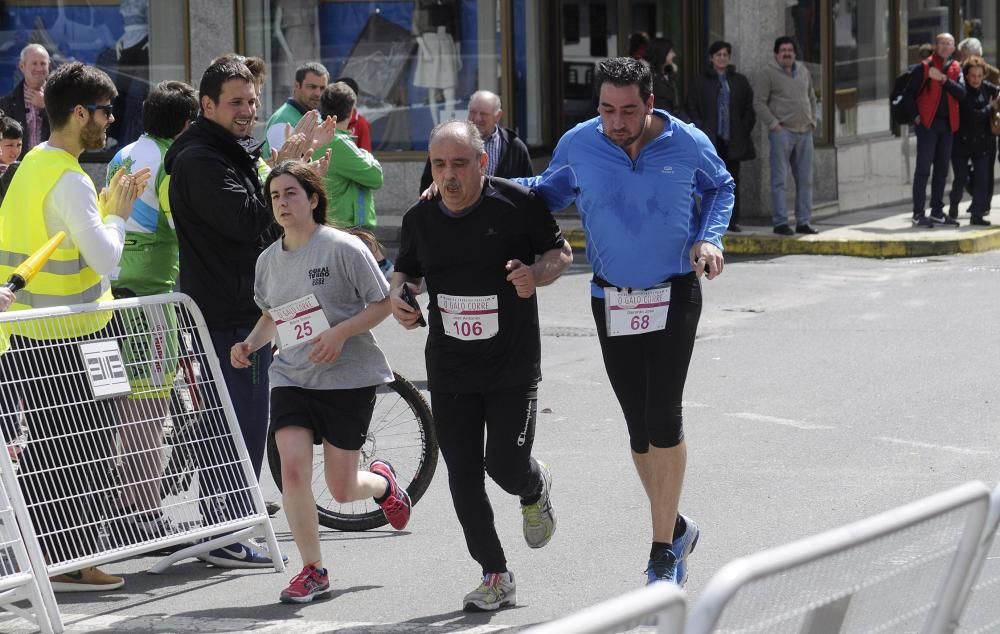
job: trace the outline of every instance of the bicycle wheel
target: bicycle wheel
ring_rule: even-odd
[[[435,471],[438,457],[438,447],[429,406],[415,386],[395,372],[395,380],[378,388],[375,406],[367,437],[361,451],[360,468],[365,470],[374,458],[386,460],[394,467],[399,485],[404,487],[415,505],[427,489]],[[329,493],[324,479],[323,446],[319,445],[314,448],[313,469],[313,491],[316,501],[319,523],[328,528],[345,531],[361,531],[384,526],[387,521],[380,507],[370,498],[344,504],[337,503]],[[273,434],[268,434],[267,455],[271,473],[278,488],[282,489],[280,460]]]

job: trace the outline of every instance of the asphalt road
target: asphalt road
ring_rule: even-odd
[[[705,306],[685,394],[685,425],[690,457],[682,508],[702,525],[702,539],[690,562],[689,596],[693,602],[712,574],[731,559],[865,517],[976,478],[994,487],[998,481],[1000,373],[1000,252],[897,261],[805,256],[730,261],[722,277],[704,284]],[[217,570],[189,560],[158,577],[143,573],[155,560],[144,557],[105,566],[128,579],[122,591],[101,595],[59,595],[62,613],[71,632],[485,632],[517,628],[558,617],[641,586],[650,536],[646,504],[630,460],[625,428],[603,369],[589,308],[587,264],[579,263],[557,283],[540,290],[544,371],[535,452],[551,466],[558,531],[548,547],[534,552],[522,542],[518,501],[490,488],[499,529],[518,588],[518,607],[487,616],[461,613],[461,597],[478,583],[478,569],[468,555],[449,500],[444,463],[405,532],[321,533],[324,556],[332,571],[333,599],[301,607],[278,604],[277,594],[299,566],[283,515],[273,525],[292,558],[289,573]],[[376,333],[396,370],[421,380],[423,333],[402,331],[394,322],[381,325]],[[0,619],[0,631],[24,631],[17,621]],[[265,498],[277,495],[269,478],[264,482]]]

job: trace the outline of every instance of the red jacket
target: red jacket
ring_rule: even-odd
[[[943,89],[943,83],[936,81],[928,81],[930,64],[932,64],[947,75],[948,80],[959,81],[962,71],[957,61],[951,61],[945,71],[944,61],[935,53],[922,62],[923,81],[927,87],[916,97],[917,110],[920,117],[920,124],[928,128],[932,125],[937,111]],[[950,129],[953,133],[957,132],[959,125],[959,101],[949,93],[947,97]]]

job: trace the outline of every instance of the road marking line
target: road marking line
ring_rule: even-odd
[[[731,417],[759,422],[764,422],[787,426],[805,430],[835,429],[834,426],[816,424],[803,421],[783,418],[746,412],[725,413],[725,415]]]
[[[993,453],[991,450],[976,449],[927,443],[883,436],[877,439],[882,441],[919,448],[938,450],[945,451],[967,455],[989,455]]]

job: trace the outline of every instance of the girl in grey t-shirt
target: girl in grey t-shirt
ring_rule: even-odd
[[[321,180],[305,163],[285,162],[272,171],[265,184],[275,218],[285,235],[264,251],[257,260],[254,296],[263,313],[250,335],[231,349],[231,364],[237,368],[249,368],[249,355],[276,337],[281,351],[271,365],[269,376],[271,389],[270,421],[281,460],[284,507],[304,568],[279,595],[282,602],[303,603],[330,593],[328,573],[323,566],[312,487],[313,444],[323,444],[325,481],[333,497],[340,503],[374,497],[395,529],[402,529],[409,519],[411,503],[406,491],[397,484],[392,467],[386,461],[374,460],[367,471],[357,470],[373,410],[377,385],[393,381],[392,371],[370,331],[391,313],[386,280],[361,239],[325,225],[327,201]]]

